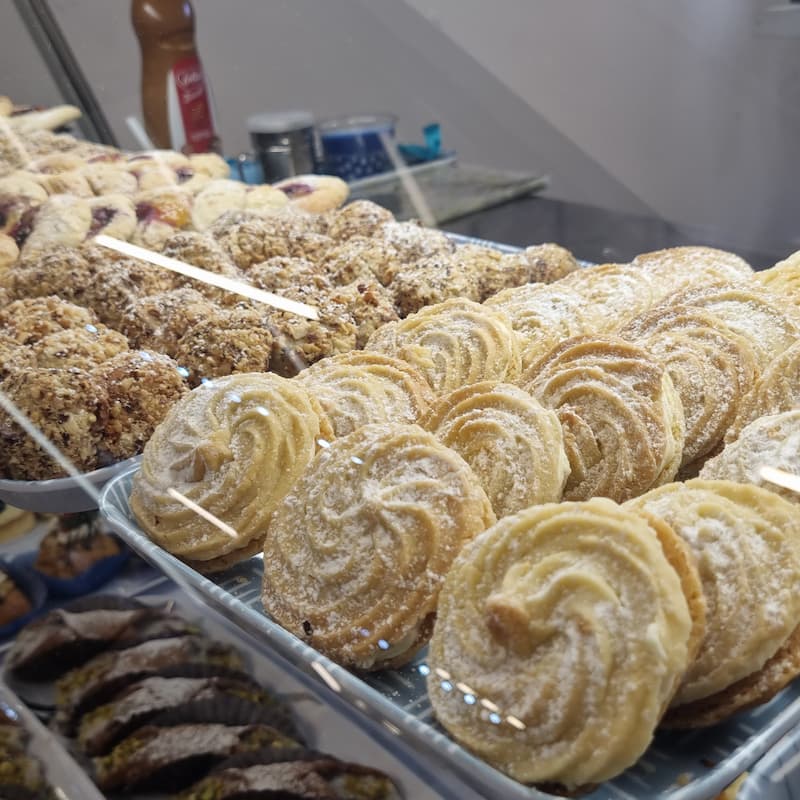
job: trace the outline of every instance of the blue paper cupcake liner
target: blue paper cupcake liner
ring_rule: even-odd
[[[30,612],[0,627],[0,640],[14,634],[41,612],[46,602],[48,591],[46,586],[37,573],[18,564],[0,560],[0,569],[7,572],[20,590],[28,599],[32,607]]]
[[[57,578],[38,571],[35,567],[36,553],[29,553],[22,556],[16,562],[33,572],[43,581],[52,596],[75,597],[88,594],[109,582],[122,568],[130,557],[130,550],[121,542],[117,539],[120,549],[120,553],[96,562],[87,570],[74,578],[66,579]]]

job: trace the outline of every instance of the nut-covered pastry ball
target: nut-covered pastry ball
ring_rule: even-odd
[[[113,260],[109,259],[94,264],[94,275],[92,283],[88,286],[83,294],[83,302],[95,311],[102,322],[116,329],[120,328],[124,310],[130,303],[139,298],[165,291],[174,288],[174,273],[135,259],[122,258]]]
[[[117,355],[94,368],[93,375],[108,394],[109,409],[103,430],[102,448],[112,461],[125,459],[141,452],[155,429],[175,402],[188,390],[188,385],[176,362],[167,356],[147,350],[128,350]]]
[[[275,232],[268,219],[250,220],[230,226],[218,238],[222,247],[238,268],[246,271],[255,264],[261,263],[275,256],[288,256],[292,255],[288,240],[283,234]]]
[[[526,248],[524,252],[530,267],[528,282],[536,282],[551,283],[578,269],[579,265],[570,251],[565,248],[553,243],[544,243]]]
[[[267,320],[274,339],[272,358],[270,370],[285,377],[292,377],[305,367],[327,356],[350,351],[356,348],[357,328],[352,316],[340,304],[332,302],[324,293],[314,298],[306,296],[299,292],[285,293],[292,298],[314,305],[319,313],[319,320],[309,320],[294,313],[275,311],[268,312]]]
[[[62,330],[48,334],[28,347],[34,366],[41,368],[56,368],[77,367],[81,369],[89,369],[129,349],[127,337],[99,323],[98,324]]]
[[[423,307],[439,303],[449,298],[461,298],[477,301],[480,296],[480,284],[478,274],[470,271],[454,261],[450,254],[427,258],[416,265],[403,270],[396,275],[389,287],[393,294],[398,313],[404,317],[419,310]]]
[[[261,313],[237,309],[226,312],[221,312],[213,318],[199,322],[189,328],[179,342],[175,355],[177,363],[189,372],[189,382],[194,388],[204,380],[242,372],[264,372],[268,370],[273,346],[273,337]]]
[[[319,290],[331,288],[332,284],[325,273],[312,262],[304,258],[278,256],[253,266],[248,273],[248,278],[255,286],[274,293],[282,293],[286,290],[292,290],[298,287],[307,287],[315,290]]]
[[[22,345],[30,345],[40,340],[46,335],[64,330],[99,325],[98,316],[89,309],[72,304],[54,296],[45,296],[19,299],[8,304],[0,310],[0,334]]]
[[[368,200],[356,200],[328,214],[328,235],[340,241],[347,240],[355,236],[371,237],[383,224],[395,221],[392,212],[375,203]]]
[[[495,249],[479,245],[468,244],[457,247],[452,256],[453,262],[467,272],[477,277],[481,301],[506,288],[522,285],[528,282],[530,269],[529,264],[523,254],[504,255]]]
[[[108,394],[90,372],[73,367],[65,369],[13,369],[3,383],[3,392],[79,471],[90,471],[100,466],[99,454],[103,429],[108,418],[109,404]],[[41,480],[64,476],[67,472],[35,443],[33,439],[4,412],[0,410],[0,472],[7,478],[29,480]]]
[[[440,231],[424,227],[414,222],[390,222],[383,225],[375,232],[375,236],[381,238],[394,247],[404,262],[414,262],[434,256],[452,253],[455,247],[453,243]]]
[[[63,246],[55,246],[41,253],[23,258],[7,275],[6,283],[10,291],[17,297],[43,297],[57,294],[62,300],[84,305],[83,299],[85,290],[93,280],[93,267],[86,257],[86,251],[82,248]]]
[[[215,238],[209,234],[192,231],[184,231],[173,234],[165,243],[162,252],[166,256],[180,260],[211,272],[234,276],[239,274],[228,255]]]
[[[356,282],[330,290],[327,295],[332,302],[343,305],[347,313],[351,316],[357,327],[357,337],[356,344],[358,348],[363,348],[369,338],[375,330],[385,324],[400,319],[394,306],[393,297],[390,291],[375,281],[367,282]],[[309,298],[308,302],[313,304],[313,299]]]
[[[395,248],[387,242],[379,238],[370,238],[363,236],[356,236],[338,245],[327,252],[320,265],[327,272],[334,283],[345,285],[354,281],[363,281],[370,282],[376,279],[384,285],[388,285],[397,273],[406,266]]]
[[[192,325],[208,319],[218,313],[218,308],[200,293],[191,288],[179,288],[158,294],[145,296],[134,300],[125,309],[120,321],[120,329],[129,339],[132,347],[150,349],[174,356],[180,339]]]

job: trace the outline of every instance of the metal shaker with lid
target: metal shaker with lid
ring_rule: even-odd
[[[259,113],[248,118],[247,125],[254,150],[263,167],[264,180],[271,183],[294,175],[312,173],[318,161],[314,127],[314,119],[311,112],[299,110]]]

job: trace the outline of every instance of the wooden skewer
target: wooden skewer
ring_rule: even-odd
[[[257,288],[229,277],[214,273],[115,238],[102,234],[94,238],[95,243],[127,256],[133,257],[217,287],[269,305],[277,309],[293,313],[311,320],[319,320],[318,310],[313,306],[286,298]]]
[[[181,503],[204,519],[212,524],[225,534],[234,539],[238,537],[236,530],[226,523],[173,488],[168,488],[167,493],[169,496]]]

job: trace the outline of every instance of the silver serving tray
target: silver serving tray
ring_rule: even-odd
[[[97,509],[99,492],[108,480],[142,460],[140,455],[84,474],[77,478],[71,476],[46,480],[22,480],[0,479],[0,500],[18,508],[41,513],[73,513]]]
[[[30,755],[36,758],[42,763],[47,780],[62,800],[104,800],[103,796],[63,746],[56,734],[46,728],[6,685],[0,680],[0,703],[6,711],[15,717],[31,737],[27,750]]]
[[[264,612],[261,604],[262,558],[258,555],[212,578],[201,575],[158,547],[141,531],[127,503],[136,466],[119,475],[106,485],[100,500],[100,511],[128,544],[188,591],[193,593],[309,675],[321,680],[341,697],[413,747],[422,759],[436,759],[441,770],[448,771],[488,798],[510,800],[541,800],[552,796],[522,785],[492,768],[449,739],[434,720],[425,685],[427,667],[425,650],[407,667],[359,677],[337,665],[273,622]],[[765,705],[714,728],[683,733],[660,733],[650,748],[634,767],[584,798],[596,800],[710,800],[759,759],[775,743],[800,721],[800,680]],[[446,796],[463,797],[454,789]]]

